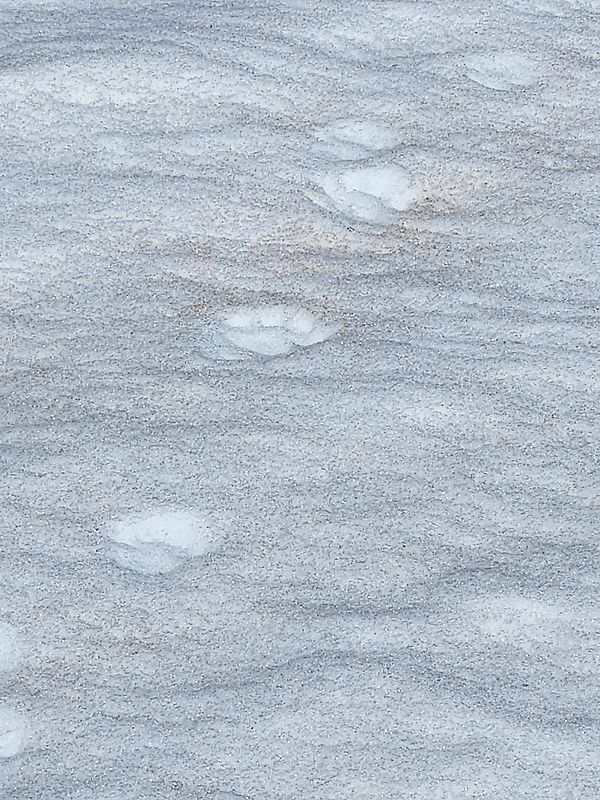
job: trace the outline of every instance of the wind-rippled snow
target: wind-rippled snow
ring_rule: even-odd
[[[598,547],[600,166],[598,68],[600,9],[597,0],[495,0],[316,2],[5,0],[0,9],[0,165],[3,217],[0,229],[0,500],[0,797],[4,800],[400,800],[598,800],[600,783]]]

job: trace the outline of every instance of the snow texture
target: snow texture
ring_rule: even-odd
[[[532,85],[537,79],[535,63],[529,58],[517,53],[503,52],[470,57],[467,61],[468,75],[471,79],[485,87],[493,89],[505,91],[515,87],[524,87]]]
[[[389,149],[396,144],[395,137],[391,130],[368,120],[347,120],[338,122],[315,131],[314,135],[316,140],[315,151],[334,158],[349,160],[361,159],[369,156],[381,150]]]
[[[333,174],[326,176],[322,182],[322,187],[335,207],[351,218],[361,221],[379,224],[391,224],[395,218],[394,211],[404,211],[415,201],[417,195],[411,184],[411,178],[402,168],[387,166],[360,167],[346,170],[339,175]]]
[[[599,0],[4,0],[0,5],[0,652],[0,800],[597,800],[600,796],[600,273]]]
[[[214,549],[216,542],[216,533],[209,520],[197,514],[184,511],[168,510],[161,510],[154,513],[129,516],[113,521],[108,525],[106,534],[111,543],[109,550],[111,559],[122,568],[149,575],[155,575],[170,572],[180,566],[188,558],[204,555]]]
[[[26,737],[26,725],[23,717],[16,711],[2,704],[0,706],[0,759],[4,759],[11,758],[21,752],[24,746]]]
[[[205,326],[199,335],[199,350],[205,357],[215,360],[233,361],[250,358],[284,356],[299,348],[305,348],[323,342],[336,332],[336,326],[326,324],[310,312],[300,309],[278,305],[273,306],[260,305],[252,307],[243,307],[219,314],[216,319]]]
[[[0,679],[3,672],[9,672],[17,668],[21,662],[22,654],[18,635],[14,627],[6,623],[0,622]]]

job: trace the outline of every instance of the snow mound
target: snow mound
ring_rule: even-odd
[[[219,315],[203,329],[199,343],[200,351],[204,356],[213,360],[233,361],[259,357],[269,358],[288,355],[296,349],[308,347],[324,341],[336,332],[337,326],[327,324],[308,311],[281,305],[260,305],[242,307]]]
[[[409,175],[405,170],[394,166],[375,166],[347,170],[340,175],[327,175],[320,184],[334,207],[345,214],[357,220],[379,224],[389,224],[394,221],[396,212],[405,210],[415,202],[417,196]]]
[[[474,56],[466,62],[468,78],[484,86],[496,90],[505,91],[515,87],[525,87],[534,84],[539,76],[536,64],[530,59],[522,54],[511,52],[500,52],[487,55]]]
[[[347,160],[364,158],[374,152],[391,147],[396,143],[395,137],[390,130],[370,121],[347,120],[325,127],[314,132],[314,136],[317,141],[315,150],[321,154]]]
[[[14,669],[18,666],[21,659],[21,651],[16,630],[9,624],[0,622],[0,673]]]
[[[215,549],[217,542],[217,526],[208,518],[186,511],[160,510],[153,513],[127,516],[111,522],[107,525],[106,534],[109,541],[109,555],[112,561],[121,568],[147,575],[156,575],[168,573],[176,569],[188,559],[201,556]]]
[[[2,705],[0,708],[0,758],[9,758],[18,754],[23,749],[27,733],[27,726],[25,720],[21,714],[6,706]]]

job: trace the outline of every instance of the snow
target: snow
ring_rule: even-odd
[[[336,326],[324,322],[315,315],[305,310],[281,305],[257,305],[259,306],[242,307],[219,314],[216,318],[205,325],[199,336],[199,351],[207,358],[219,361],[233,361],[251,358],[285,356],[300,348],[307,348],[320,343],[331,337],[337,330]]]
[[[339,174],[329,174],[322,180],[321,185],[334,207],[346,215],[359,221],[384,225],[393,223],[396,218],[395,211],[403,211],[410,207],[416,199],[417,195],[408,173],[400,168],[388,165],[348,169]]]
[[[25,744],[27,730],[25,721],[21,714],[9,707],[2,704],[0,707],[0,759],[12,758],[21,752]]]
[[[154,512],[123,517],[108,524],[106,534],[111,543],[109,550],[110,557],[119,567],[147,575],[157,575],[171,572],[183,564],[187,559],[201,556],[215,549],[217,536],[214,523],[200,515],[186,511],[165,509]]]
[[[17,668],[21,660],[22,654],[18,634],[14,627],[6,623],[0,622],[0,673],[12,671]]]
[[[318,153],[335,158],[346,160],[362,159],[381,150],[389,149],[397,143],[393,131],[370,120],[346,120],[318,129],[313,133],[316,140],[315,149]]]
[[[515,87],[526,87],[532,85],[537,80],[537,73],[535,61],[522,54],[511,52],[503,52],[474,56],[467,59],[468,77],[485,87],[501,91],[505,91]]]
[[[546,800],[598,800],[600,781],[599,445],[600,371],[598,0],[200,0],[4,0],[0,7],[0,635],[0,800]]]

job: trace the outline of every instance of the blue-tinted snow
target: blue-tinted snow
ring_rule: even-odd
[[[600,6],[597,0],[471,0],[430,2],[305,0],[83,3],[76,0],[3,1],[0,11],[0,369],[0,797],[12,800],[596,800],[600,795],[599,435],[599,356]]]

